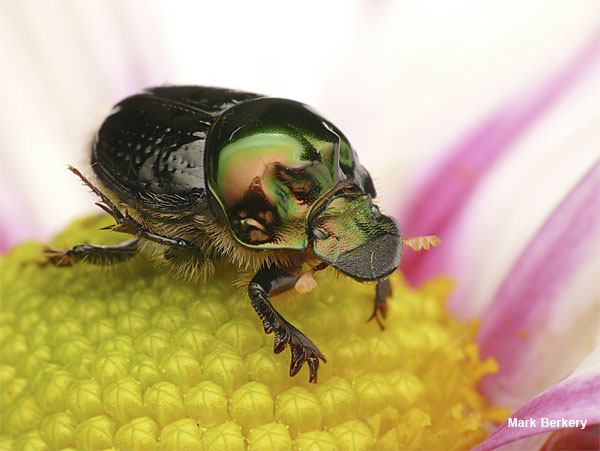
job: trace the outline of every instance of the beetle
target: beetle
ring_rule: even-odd
[[[95,176],[94,184],[74,167],[69,168],[101,199],[98,203],[116,222],[110,229],[135,236],[119,245],[105,246],[82,244],[64,251],[46,250],[46,262],[60,267],[82,261],[95,264],[110,264],[128,260],[148,244],[154,246],[166,263],[185,273],[192,272],[206,276],[214,270],[213,260],[224,259],[242,268],[253,268],[256,272],[246,288],[251,304],[261,319],[266,333],[274,333],[274,353],[281,353],[289,344],[291,352],[290,376],[296,375],[306,361],[309,367],[309,380],[316,383],[319,361],[327,361],[315,344],[277,312],[268,298],[293,288],[301,278],[329,266],[358,281],[376,283],[373,319],[385,315],[390,286],[387,277],[398,268],[402,253],[401,230],[396,220],[383,214],[373,202],[376,192],[371,178],[342,132],[308,106],[296,101],[219,88],[191,86],[163,86],[148,89],[126,98],[116,105],[102,124],[92,145],[91,167]]]

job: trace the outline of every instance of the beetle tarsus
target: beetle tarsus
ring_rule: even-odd
[[[326,363],[324,355],[320,352],[316,345],[297,329],[283,318],[274,308],[267,298],[266,294],[262,288],[250,285],[249,292],[252,302],[253,307],[262,319],[264,329],[267,334],[274,333],[274,354],[280,354],[289,344],[291,352],[290,376],[295,376],[300,370],[305,361],[309,367],[309,382],[317,382],[319,359]]]
[[[309,381],[316,383],[318,374],[319,360],[326,362],[324,355],[320,352],[316,345],[297,329],[283,318],[275,309],[267,298],[271,293],[285,291],[293,287],[300,276],[301,268],[295,268],[291,274],[279,268],[263,268],[257,273],[248,286],[248,293],[253,307],[261,319],[266,334],[274,333],[274,353],[281,353],[289,344],[291,352],[290,377],[298,373],[306,361],[309,368]]]
[[[367,321],[375,319],[382,331],[385,329],[382,319],[386,319],[388,307],[387,302],[387,297],[391,295],[391,285],[388,279],[378,281],[375,292],[374,305],[374,310],[372,314]]]
[[[139,239],[135,238],[116,245],[99,245],[79,244],[67,250],[61,251],[46,249],[42,254],[47,258],[39,264],[43,266],[50,265],[60,267],[72,266],[80,262],[84,262],[97,265],[109,265],[123,262],[133,257],[139,251]]]
[[[109,198],[103,193],[94,185],[76,168],[70,165],[69,164],[68,169],[81,179],[82,182],[95,194],[101,199],[101,202],[95,203],[113,217],[117,222],[124,217],[122,214]]]

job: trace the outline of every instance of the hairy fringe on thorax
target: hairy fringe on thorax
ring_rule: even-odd
[[[136,219],[151,231],[168,237],[181,238],[193,244],[199,251],[174,250],[173,253],[178,256],[172,261],[168,261],[165,257],[165,252],[169,251],[169,247],[143,240],[143,250],[156,264],[167,267],[169,271],[178,277],[191,282],[201,282],[211,278],[215,271],[214,260],[224,260],[238,268],[243,272],[256,272],[261,266],[276,264],[283,266],[291,266],[300,256],[298,251],[282,250],[274,250],[264,251],[249,249],[237,242],[226,225],[221,224],[216,218],[198,215],[177,220],[175,215],[167,221],[166,214],[162,214],[164,220],[158,222],[154,214],[151,219],[144,220],[144,215],[138,213]]]

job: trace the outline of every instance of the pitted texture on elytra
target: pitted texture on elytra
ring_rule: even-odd
[[[51,448],[104,449],[194,449],[217,450],[258,449],[381,449],[469,447],[484,439],[489,422],[503,420],[504,411],[488,405],[475,389],[475,383],[485,374],[497,370],[493,360],[480,361],[473,339],[476,325],[462,325],[444,313],[444,299],[450,287],[445,280],[433,281],[414,292],[395,276],[385,332],[374,322],[366,322],[373,308],[373,287],[361,285],[347,279],[336,280],[326,272],[317,274],[318,288],[308,295],[289,294],[272,299],[277,309],[318,345],[329,361],[319,367],[319,384],[309,384],[306,367],[294,379],[289,377],[289,352],[273,355],[273,337],[264,334],[261,323],[245,297],[230,286],[237,274],[229,268],[220,269],[215,278],[203,284],[189,285],[151,267],[142,257],[118,269],[79,265],[72,268],[37,267],[42,246],[30,243],[20,246],[2,260],[0,334],[1,449]],[[56,242],[59,246],[83,242],[110,243],[121,238],[118,234],[94,231],[107,220],[87,219],[75,223]]]

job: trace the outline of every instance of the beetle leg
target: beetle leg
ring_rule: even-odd
[[[368,321],[375,319],[382,330],[386,329],[385,328],[379,315],[379,313],[384,320],[387,314],[387,297],[391,295],[391,285],[388,278],[384,280],[378,280],[375,292],[374,309],[373,314],[369,317]]]
[[[86,186],[87,186],[102,200],[97,205],[113,217],[117,224],[103,228],[119,232],[128,234],[174,248],[184,249],[197,250],[197,247],[185,240],[178,238],[173,238],[165,236],[152,232],[145,228],[125,211],[124,215],[112,201],[95,186],[77,169],[70,165],[68,169],[80,178]]]
[[[114,231],[132,235],[167,246],[171,248],[179,249],[198,250],[198,248],[184,239],[178,238],[173,238],[152,232],[145,228],[140,224],[126,212],[125,215],[116,225],[107,227],[109,229]]]
[[[118,222],[124,217],[118,209],[107,196],[103,193],[84,176],[78,169],[74,167],[69,165],[68,169],[81,179],[82,182],[95,194],[102,200],[97,205],[108,213]]]
[[[79,262],[84,262],[97,265],[107,265],[119,263],[128,260],[136,254],[139,248],[139,239],[135,238],[116,245],[99,245],[79,244],[67,250],[61,251],[46,249],[43,253],[47,259],[39,264],[44,266],[50,264],[58,267],[71,266]]]
[[[309,382],[316,382],[320,358],[324,363],[326,360],[314,343],[288,322],[279,314],[268,300],[268,295],[277,294],[292,289],[302,272],[300,266],[287,271],[277,267],[260,269],[248,285],[248,293],[253,307],[263,322],[264,329],[266,334],[275,333],[274,352],[278,354],[284,350],[289,343],[291,354],[290,376],[296,375],[300,370],[303,364],[307,362],[310,371]]]

